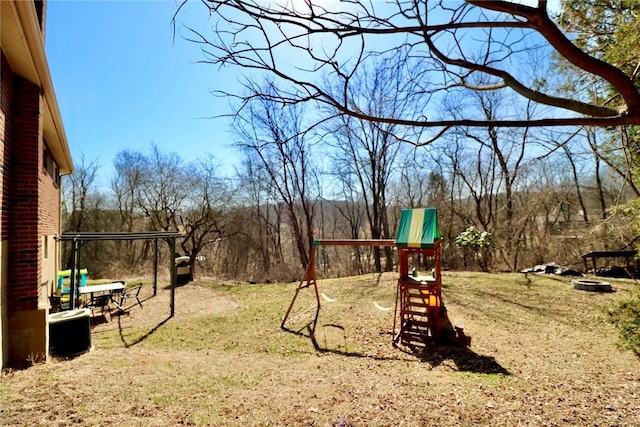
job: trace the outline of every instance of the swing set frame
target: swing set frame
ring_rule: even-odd
[[[393,329],[393,345],[397,345],[398,341],[404,344],[410,341],[416,341],[416,333],[410,333],[409,319],[413,317],[413,311],[402,301],[416,299],[408,295],[412,289],[422,288],[427,299],[431,298],[437,300],[437,306],[427,307],[431,333],[433,337],[439,337],[442,328],[441,319],[437,312],[441,304],[441,280],[440,276],[441,268],[440,264],[441,258],[441,239],[435,241],[433,246],[429,248],[415,248],[399,247],[395,240],[387,239],[323,239],[314,241],[310,253],[309,263],[302,279],[296,288],[295,292],[281,324],[283,330],[291,331],[286,325],[297,298],[301,290],[312,287],[315,295],[315,316],[312,322],[308,325],[309,333],[313,336],[319,315],[320,309],[322,305],[319,292],[315,267],[315,259],[318,247],[323,246],[358,246],[381,247],[395,247],[398,251],[399,273],[398,286],[396,292]],[[405,278],[409,276],[409,268],[408,257],[413,254],[419,254],[433,259],[434,273],[434,282],[432,286],[414,286],[407,284]],[[398,311],[400,311],[400,332],[396,335],[396,329],[398,325]],[[426,335],[422,332],[418,339],[426,340]],[[302,314],[314,309],[311,307],[301,313]],[[409,335],[414,337],[408,340]],[[428,288],[428,293],[423,290]]]
[[[462,344],[468,346],[471,338],[465,336],[461,327],[453,327],[448,318],[441,294],[442,283],[441,278],[442,238],[437,227],[436,211],[433,207],[424,209],[406,209],[402,211],[396,240],[386,239],[323,239],[314,241],[310,252],[309,263],[302,278],[297,287],[280,327],[290,332],[301,333],[285,327],[297,298],[301,290],[312,287],[315,293],[315,318],[306,326],[313,340],[321,306],[320,295],[315,268],[315,258],[318,246],[350,246],[395,247],[398,253],[398,284],[396,290],[392,343],[395,347],[399,343],[406,346],[425,345],[428,341],[435,340],[441,341],[453,338]],[[423,256],[432,260],[433,266],[432,275],[418,277],[416,269],[411,275],[409,271],[409,258],[413,255]],[[313,309],[311,307],[297,315],[299,316]],[[395,333],[399,324],[399,333]]]
[[[315,258],[318,247],[322,245],[327,246],[359,246],[382,247],[396,247],[396,241],[391,239],[320,239],[314,241],[310,252],[309,263],[302,279],[299,283],[295,291],[294,295],[281,324],[282,330],[290,330],[285,326],[300,291],[309,287],[313,287],[315,293],[316,309],[315,316],[310,329],[310,334],[314,333],[321,306],[320,295],[318,290],[317,279],[315,268]]]

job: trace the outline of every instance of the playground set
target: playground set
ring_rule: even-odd
[[[311,334],[315,329],[321,305],[315,266],[315,255],[319,246],[363,246],[396,247],[398,255],[398,283],[396,291],[392,346],[402,345],[412,349],[432,342],[461,344],[466,346],[470,345],[470,337],[466,336],[460,325],[454,327],[449,320],[441,293],[442,288],[441,271],[442,239],[437,224],[436,210],[432,208],[425,209],[406,209],[402,211],[396,239],[345,240],[333,239],[323,239],[314,241],[310,254],[309,264],[302,279],[298,285],[281,325],[282,329],[288,330],[286,325],[300,291],[311,287],[315,292],[315,317],[312,323]],[[431,271],[425,275],[420,275],[416,266],[410,270],[410,261],[419,260],[420,256],[429,261],[432,267]]]

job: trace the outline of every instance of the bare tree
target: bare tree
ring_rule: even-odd
[[[338,230],[344,231],[338,238],[360,239],[365,238],[366,224],[366,217],[364,203],[364,198],[362,197],[361,188],[357,180],[347,162],[336,162],[334,161],[332,165],[333,171],[331,172],[334,176],[339,177],[336,181],[336,193],[334,196],[339,200],[335,205],[335,209],[339,223],[343,227],[337,226]],[[369,248],[354,246],[352,254],[352,271],[358,274],[362,274],[366,272],[364,258],[364,253]],[[326,256],[328,250],[325,250],[321,253]],[[325,259],[324,265],[328,266],[328,261]],[[337,219],[335,224],[338,225]]]
[[[120,217],[120,231],[134,231],[136,214],[139,210],[137,203],[137,194],[148,170],[146,170],[146,158],[142,152],[130,150],[123,150],[117,154],[113,162],[116,173],[112,179],[111,184],[111,188],[116,206]]]
[[[187,195],[186,203],[181,207],[180,222],[184,235],[180,243],[183,252],[189,256],[190,272],[190,279],[193,280],[197,257],[205,248],[218,242],[226,236],[227,225],[232,198],[226,181],[217,175],[219,167],[214,158],[206,156],[186,166],[185,173],[188,169],[187,178],[181,191]]]
[[[96,186],[96,180],[98,176],[99,166],[96,158],[88,162],[84,155],[81,155],[79,164],[74,165],[74,173],[64,178],[63,187],[63,194],[64,198],[63,209],[66,218],[64,226],[64,230],[77,232],[84,231],[88,231],[86,222],[91,219],[88,218],[89,210],[93,208],[99,208],[101,198],[98,194]]]
[[[370,239],[387,239],[393,237],[387,212],[388,200],[388,188],[392,177],[398,166],[398,157],[403,153],[403,145],[399,142],[408,138],[412,133],[407,127],[390,123],[378,123],[334,112],[335,117],[322,126],[329,131],[323,139],[333,148],[332,160],[337,170],[336,179],[344,182],[343,187],[355,184],[357,193],[363,200],[369,227]],[[412,78],[410,71],[405,70],[402,63],[384,60],[375,63],[375,68],[362,70],[355,78],[347,96],[350,103],[359,104],[363,113],[373,115],[410,115],[425,102],[397,96]],[[384,271],[388,271],[394,266],[390,248],[386,247]],[[374,247],[374,259],[376,271],[382,272],[380,247]]]
[[[317,182],[314,176],[311,145],[307,134],[302,132],[303,116],[301,106],[281,104],[274,100],[257,97],[245,105],[237,118],[235,129],[238,135],[237,145],[247,154],[247,160],[255,162],[256,167],[260,169],[278,196],[278,200],[285,205],[292,236],[292,241],[301,264],[305,269],[309,261],[309,252],[314,239],[314,224],[315,204],[318,194]],[[253,84],[252,93],[262,90],[266,93],[276,93],[277,89],[269,81],[261,87]]]
[[[134,232],[144,228],[142,212],[139,203],[138,194],[146,173],[150,172],[146,168],[146,159],[143,153],[131,150],[123,150],[116,155],[113,163],[116,173],[111,181],[111,193],[119,218],[118,228],[112,231]],[[115,241],[114,243],[117,249],[116,254],[126,267],[133,267],[142,263],[144,253],[143,248],[147,243],[133,240]]]
[[[63,193],[62,215],[63,219],[63,231],[77,232],[90,231],[102,231],[103,223],[100,213],[104,200],[97,188],[97,182],[99,166],[96,158],[88,162],[84,155],[80,155],[80,163],[74,164],[74,171],[71,175],[63,177],[62,185]],[[68,246],[63,246],[63,258],[66,266],[70,267],[73,263],[72,252]],[[94,258],[94,254],[85,250],[84,255],[86,260]]]
[[[247,157],[238,173],[238,179],[243,184],[239,186],[239,192],[242,196],[250,212],[246,219],[250,224],[247,228],[247,222],[239,232],[246,236],[246,240],[253,243],[252,247],[248,248],[247,255],[256,254],[260,261],[260,265],[257,272],[263,275],[267,273],[276,265],[280,265],[285,262],[282,241],[283,236],[282,229],[284,211],[275,191],[258,160],[252,161]]]
[[[180,215],[185,206],[188,196],[188,191],[185,191],[185,185],[188,181],[188,173],[184,165],[184,160],[175,153],[164,153],[157,145],[153,144],[149,155],[145,155],[145,166],[143,177],[137,190],[137,197],[138,203],[152,230],[173,231],[177,230],[180,224]]]
[[[201,158],[191,163],[185,163],[184,159],[175,153],[164,153],[157,145],[152,145],[149,154],[133,150],[126,150],[118,153],[114,162],[117,173],[112,182],[112,189],[120,220],[121,231],[161,230],[166,231],[180,230],[185,236],[178,242],[184,254],[190,257],[190,275],[192,280],[195,271],[196,259],[204,249],[225,237],[231,198],[228,183],[218,176],[218,163],[210,156]],[[121,251],[127,253],[130,266],[135,262],[141,263],[147,257],[149,249],[147,241],[140,246],[127,245],[118,247]]]
[[[292,1],[266,2],[255,0],[213,0],[202,3],[215,21],[215,32],[208,34],[195,23],[187,26],[190,40],[201,43],[206,56],[204,60],[213,64],[237,66],[251,71],[254,76],[261,71],[277,79],[281,90],[276,93],[267,91],[249,95],[291,104],[311,100],[327,105],[340,114],[381,123],[393,123],[419,127],[440,128],[441,132],[456,126],[524,127],[566,125],[610,126],[640,123],[640,94],[630,74],[578,47],[561,29],[549,14],[546,0],[538,0],[536,7],[505,0],[397,0],[383,3],[355,0],[322,5],[311,0],[303,2]],[[543,117],[529,117],[524,114],[503,119],[488,119],[439,117],[436,111],[428,108],[411,116],[397,116],[385,111],[369,111],[346,96],[358,71],[380,57],[401,54],[406,60],[419,59],[422,65],[421,74],[397,96],[408,97],[418,93],[435,99],[454,86],[469,91],[487,91],[508,90],[538,105],[549,107]],[[576,94],[562,95],[535,85],[523,68],[528,66],[528,56],[533,49],[547,55],[554,52],[565,61],[607,83],[621,102],[612,107],[604,100],[583,100]],[[317,77],[324,74],[344,90],[337,94],[319,82]],[[486,75],[485,84],[476,87],[470,79],[479,74]],[[248,96],[221,92],[247,100]],[[186,0],[179,9],[188,7]]]
[[[478,158],[478,171],[485,169],[487,174],[485,187],[491,191],[487,195],[488,213],[486,220],[485,228],[493,229],[494,239],[498,237],[501,242],[498,246],[499,255],[511,270],[517,270],[518,250],[518,235],[514,233],[514,220],[517,214],[517,207],[515,203],[514,188],[519,177],[519,172],[527,158],[525,156],[525,148],[531,145],[532,137],[528,128],[520,129],[501,129],[490,125],[483,129],[468,128],[463,130],[464,136],[478,148],[478,153],[485,151],[482,158]],[[482,116],[489,120],[499,118],[511,104],[496,92],[475,92],[472,97],[477,108]]]

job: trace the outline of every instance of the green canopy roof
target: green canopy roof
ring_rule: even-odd
[[[437,223],[436,208],[426,208],[424,209],[406,209],[402,210],[396,240],[396,247],[423,248],[431,248],[441,237]]]

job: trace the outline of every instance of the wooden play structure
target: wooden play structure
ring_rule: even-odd
[[[308,328],[313,335],[321,304],[315,268],[315,255],[319,246],[392,246],[397,248],[398,256],[398,271],[399,275],[396,296],[393,331],[393,346],[400,344],[408,347],[423,346],[432,341],[445,341],[469,345],[470,340],[464,333],[461,327],[453,327],[448,318],[441,294],[442,283],[441,278],[441,246],[442,240],[437,224],[436,209],[407,209],[402,211],[396,240],[315,240],[311,249],[309,265],[306,270],[303,278],[297,287],[281,325],[287,331],[286,325],[300,291],[307,288],[313,288],[315,295],[315,317]],[[428,263],[432,269],[425,275],[418,274],[418,266],[423,266]]]

